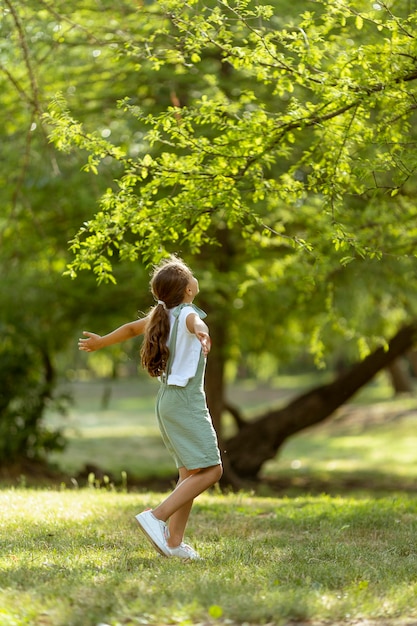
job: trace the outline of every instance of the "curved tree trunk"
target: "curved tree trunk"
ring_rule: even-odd
[[[324,421],[382,369],[387,367],[395,359],[411,348],[417,339],[417,323],[402,328],[391,341],[388,349],[379,348],[359,363],[340,376],[333,382],[314,389],[296,398],[285,408],[269,411],[244,426],[236,435],[226,442],[226,454],[231,468],[238,477],[255,480],[264,463],[275,457],[280,447],[288,437],[308,427]]]

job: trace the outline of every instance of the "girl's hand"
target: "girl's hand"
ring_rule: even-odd
[[[86,331],[83,331],[83,335],[87,335],[87,338],[79,338],[78,343],[79,350],[90,352],[98,350],[100,348],[100,344],[101,336],[97,334]]]
[[[198,331],[196,335],[200,342],[202,347],[202,351],[204,356],[207,356],[210,351],[211,347],[211,339],[208,333],[207,333],[203,331]]]

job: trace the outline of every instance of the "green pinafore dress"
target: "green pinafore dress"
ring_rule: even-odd
[[[201,350],[196,375],[189,380],[185,387],[174,385],[168,385],[167,381],[175,355],[180,312],[184,306],[191,306],[199,314],[203,312],[194,305],[185,303],[175,308],[172,312],[174,319],[169,345],[170,353],[166,368],[166,373],[162,376],[156,402],[156,414],[159,428],[165,445],[175,461],[177,468],[184,467],[190,470],[217,465],[221,463],[221,458],[216,434],[206,402],[204,387],[204,380],[206,360]]]

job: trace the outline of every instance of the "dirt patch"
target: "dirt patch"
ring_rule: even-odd
[[[42,461],[26,459],[6,465],[0,466],[0,481],[2,485],[21,486],[40,486],[53,484],[54,485],[59,484],[68,480],[68,476],[62,472]]]

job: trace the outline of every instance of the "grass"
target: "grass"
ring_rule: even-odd
[[[132,516],[146,506],[157,503],[162,494],[134,494],[92,489],[56,491],[16,489],[1,491],[0,625],[75,626],[161,624],[285,624],[290,620],[342,622],[364,619],[417,618],[415,600],[417,589],[417,551],[415,545],[417,526],[417,500],[408,496],[374,498],[311,496],[292,498],[260,498],[247,493],[223,495],[216,492],[204,495],[196,502],[189,527],[189,539],[205,558],[203,562],[185,563],[160,557],[137,530]]]
[[[293,486],[275,494],[266,489],[264,498],[254,492],[225,493],[215,490],[196,499],[186,537],[205,559],[201,562],[186,563],[160,557],[139,533],[133,516],[148,506],[155,506],[165,494],[153,491],[129,491],[105,482],[78,480],[72,488],[27,489],[24,485],[0,489],[0,626],[129,626],[148,625],[213,626],[265,624],[281,626],[296,622],[313,624],[356,624],[371,620],[385,624],[404,624],[404,620],[417,621],[417,548],[415,542],[417,527],[417,498],[414,491],[417,472],[414,399],[389,400],[384,386],[379,396],[374,386],[333,420],[291,439],[276,460],[266,464],[264,476],[271,480],[284,477]],[[100,399],[109,392],[99,382],[76,386],[77,403],[65,422],[70,443],[66,454],[54,460],[73,473],[88,461],[117,474],[125,470],[129,475],[173,475],[172,463],[161,444],[153,416],[154,386],[124,382],[111,387],[110,405],[104,407]],[[241,387],[233,391],[249,413],[258,409],[276,397],[276,390]],[[283,400],[294,392],[289,383],[282,395]],[[50,423],[58,424],[58,416],[50,415]]]

